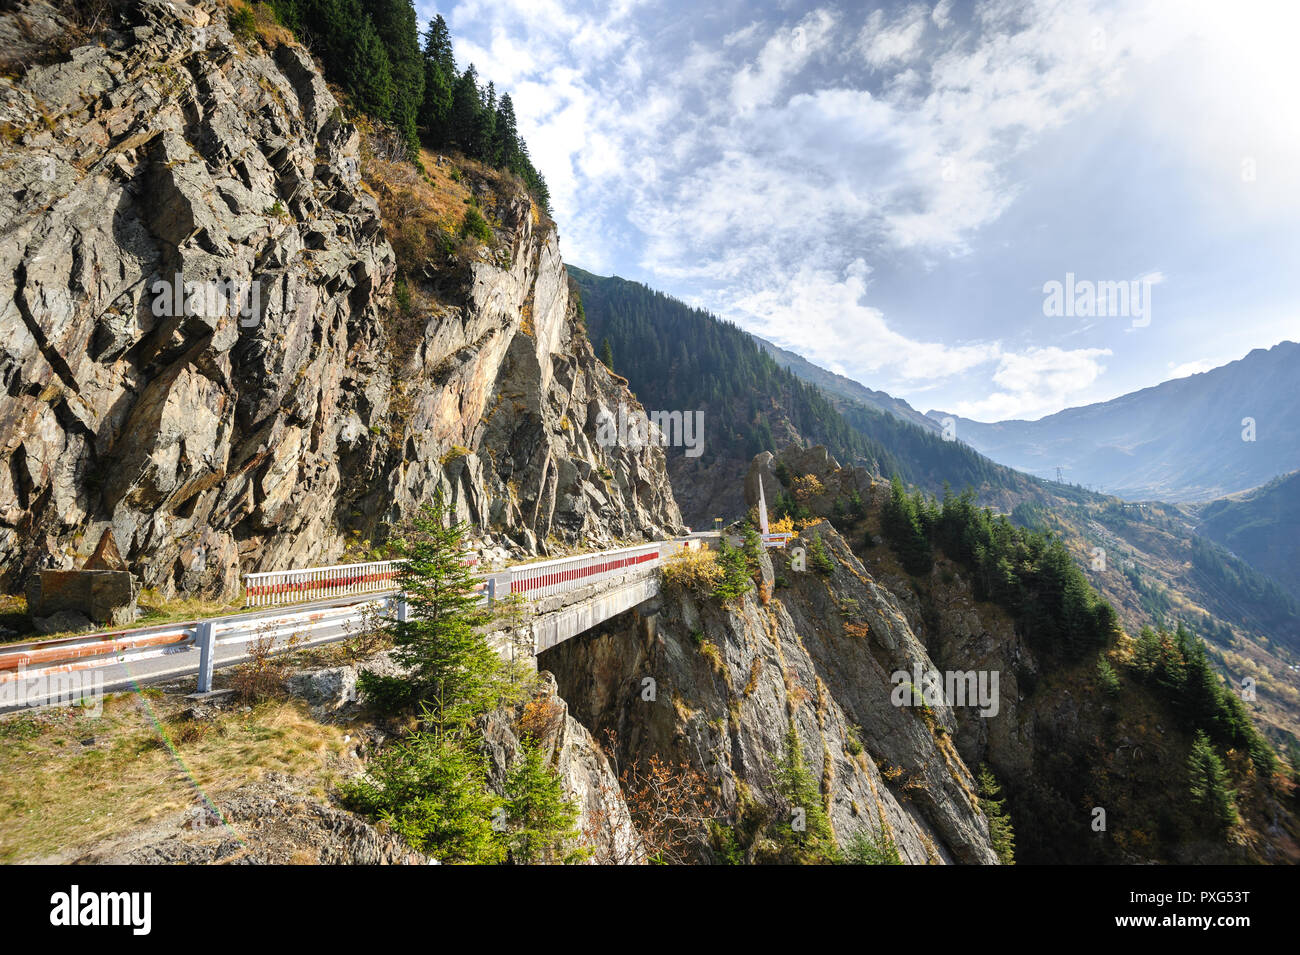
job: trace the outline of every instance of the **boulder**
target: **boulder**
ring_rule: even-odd
[[[314,708],[333,710],[357,699],[357,669],[349,666],[327,668],[296,673],[288,678],[286,685],[291,695],[304,699]]]

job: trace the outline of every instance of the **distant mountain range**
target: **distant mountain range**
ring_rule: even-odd
[[[1106,402],[1068,409],[1036,421],[1014,420],[987,424],[933,410],[926,414],[936,422],[952,416],[958,438],[998,462],[1039,476],[1054,477],[1060,467],[1062,480],[1132,500],[1205,501],[1252,489],[1300,466],[1300,345],[1285,341],[1269,349],[1256,349],[1241,359],[1212,370],[1137,391]]]
[[[958,441],[1015,470],[1054,480],[1059,465],[1063,481],[1132,500],[1159,500],[1181,504],[1187,516],[1186,528],[1217,544],[1300,598],[1300,470],[1300,393],[1294,384],[1300,376],[1300,344],[1285,342],[1210,371],[1171,381],[1106,402],[1070,409],[1035,422],[1011,421],[987,424],[953,416]],[[800,378],[821,388],[851,422],[863,405],[939,433],[948,414],[934,410],[923,416],[905,401],[814,365],[800,356],[755,336],[761,347]],[[1243,418],[1254,418],[1254,442],[1248,440]]]
[[[987,500],[1009,503],[999,492],[1024,489],[1032,482],[955,441],[941,438],[937,427],[905,403],[835,375],[751,335],[736,326],[637,282],[595,275],[569,265],[569,273],[581,293],[589,336],[599,355],[608,343],[615,373],[625,377],[646,408],[702,412],[707,439],[699,456],[689,457],[680,446],[665,449],[675,497],[688,524],[706,524],[716,515],[732,519],[744,513],[743,482],[754,454],[793,445],[823,445],[842,463],[861,465],[885,479],[893,475],[933,493],[941,492],[945,481],[958,488],[973,487],[990,495]]]

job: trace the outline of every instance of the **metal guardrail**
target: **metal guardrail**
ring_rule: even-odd
[[[217,647],[240,646],[262,638],[282,644],[293,634],[305,635],[310,645],[312,632],[363,620],[369,612],[392,613],[393,593],[370,599],[347,599],[323,605],[268,611],[81,636],[0,646],[0,684],[95,669],[116,664],[129,664],[196,649],[200,651],[200,692],[211,688],[211,673]]]
[[[348,599],[367,595],[365,591],[334,598],[333,603],[271,609],[201,620],[0,646],[0,685],[20,679],[30,679],[137,662],[168,654],[199,650],[198,691],[210,691],[218,648],[243,645],[266,637],[282,647],[291,634],[306,634],[311,645],[311,632],[360,622],[374,612],[398,621],[408,618],[405,602],[391,584],[397,577],[396,560],[304,570],[249,574],[266,590],[257,595],[260,600],[294,599],[314,587],[341,588],[389,583],[385,592],[369,592],[369,599]],[[489,606],[499,594],[509,593],[535,599],[568,592],[637,569],[652,570],[674,551],[700,546],[702,534],[690,537],[519,565],[483,577],[476,588]],[[342,632],[319,643],[344,638]],[[330,576],[320,573],[341,571]]]
[[[68,672],[101,666],[106,658],[130,656],[135,659],[144,659],[182,649],[192,644],[196,623],[180,623],[48,640],[6,644],[0,647],[0,681],[12,678],[13,674],[24,671],[30,676],[51,672]]]

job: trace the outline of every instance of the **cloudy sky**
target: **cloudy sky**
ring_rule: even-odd
[[[984,420],[1038,416],[1221,364],[1300,333],[1300,107],[1300,3],[1049,0],[871,4],[535,0],[416,2],[422,22],[440,11],[451,25],[458,60],[511,93],[532,155],[550,184],[565,260],[595,272],[636,279],[714,312],[842,374],[905,398],[921,410],[940,409]],[[1044,286],[1069,274],[1079,282],[1142,282],[1127,315],[1047,315]]]

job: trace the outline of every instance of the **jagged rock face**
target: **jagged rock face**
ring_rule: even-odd
[[[681,525],[657,449],[599,449],[592,438],[596,410],[630,398],[598,365],[576,328],[553,227],[536,228],[527,197],[515,196],[499,256],[474,263],[464,305],[428,314],[421,347],[399,362],[385,328],[396,265],[377,204],[362,186],[361,142],[303,47],[235,40],[215,4],[127,0],[111,29],[53,63],[32,62],[20,79],[0,78],[3,235],[0,240],[0,419],[0,584],[14,590],[35,566],[73,567],[110,528],[132,573],[157,590],[230,595],[243,572],[327,563],[339,557],[349,536],[374,540],[444,485],[462,517],[510,534],[520,548],[535,552],[548,537],[565,543],[664,533]],[[69,28],[56,9],[30,2],[0,16],[0,45],[26,52]]]
[[[710,779],[724,809],[734,814],[744,794],[775,811],[780,810],[776,778],[789,725],[796,726],[806,767],[821,783],[833,828],[842,847],[856,832],[876,830],[882,817],[906,862],[996,862],[971,775],[952,743],[957,717],[944,702],[932,706],[932,725],[917,708],[894,706],[892,673],[933,666],[893,596],[875,583],[833,528],[823,522],[815,528],[832,556],[834,570],[829,575],[791,569],[788,554],[760,560],[765,588],[779,582],[766,601],[755,589],[728,609],[683,591],[666,591],[659,607],[617,618],[597,632],[542,653],[538,664],[553,672],[573,712],[594,732],[614,731],[625,764],[655,754],[669,761],[687,764]],[[717,647],[717,663],[699,649],[698,636]],[[644,699],[644,679],[655,680],[655,701]]]
[[[441,307],[430,320],[425,341],[408,366],[407,374],[418,383],[405,434],[405,449],[382,482],[376,498],[408,511],[442,482],[459,517],[477,527],[501,531],[526,552],[547,551],[548,543],[599,544],[632,538],[659,538],[680,532],[682,525],[659,447],[601,446],[596,440],[602,415],[616,415],[620,405],[641,409],[635,399],[596,357],[576,316],[553,228],[538,229],[529,202],[522,200],[492,209],[494,219],[503,223],[498,241],[503,262],[474,262],[463,305]]]

